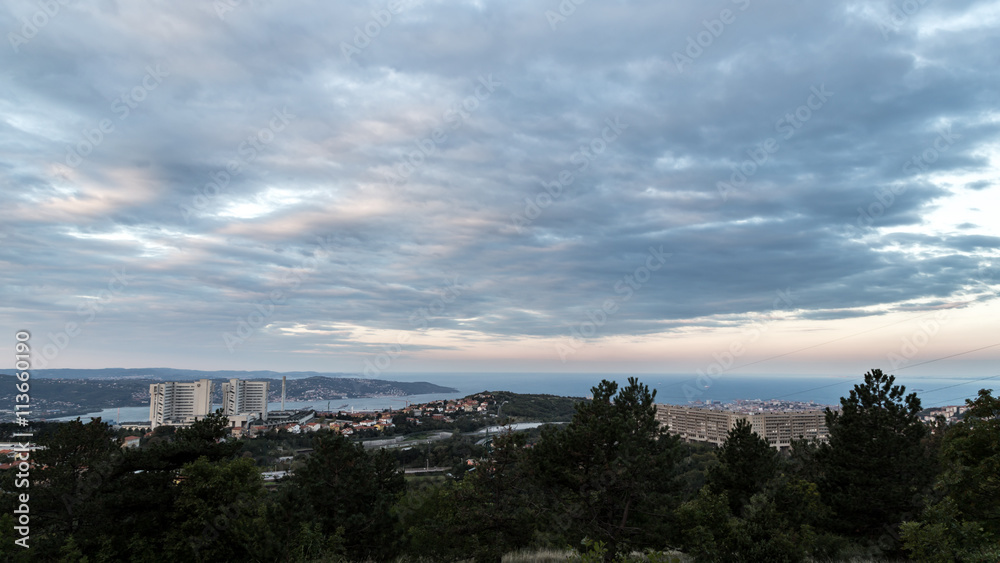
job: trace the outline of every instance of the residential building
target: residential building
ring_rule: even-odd
[[[754,433],[763,438],[774,448],[784,450],[790,447],[793,440],[803,439],[824,441],[828,440],[828,431],[825,425],[825,410],[815,410],[779,412],[741,412],[675,405],[658,404],[656,417],[660,423],[666,425],[669,433],[680,436],[683,440],[691,442],[706,442],[722,446],[730,429],[734,428],[738,420],[745,420],[749,422]]]
[[[792,441],[802,440],[826,442],[829,438],[828,430],[825,424],[825,410],[814,410],[810,411],[801,411],[777,413],[753,413],[748,416],[753,432],[766,439],[771,446],[780,450],[785,450],[791,447]]]
[[[150,429],[163,425],[187,425],[211,413],[211,397],[213,385],[208,378],[195,381],[185,382],[167,382],[150,385]]]
[[[231,379],[227,382],[222,384],[223,401],[222,405],[223,413],[228,416],[243,415],[253,415],[260,420],[267,420],[267,403],[269,388],[269,381],[247,381],[236,379]]]
[[[272,482],[289,477],[293,474],[289,471],[266,471],[260,473],[264,482]]]
[[[926,409],[920,417],[921,421],[927,424],[934,425],[938,416],[943,417],[947,424],[952,424],[961,420],[969,406],[963,406],[953,405]]]

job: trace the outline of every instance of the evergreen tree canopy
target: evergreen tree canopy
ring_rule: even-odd
[[[977,521],[995,538],[1000,539],[1000,398],[992,397],[991,390],[981,389],[976,400],[968,402],[969,409],[963,421],[951,428],[945,435],[942,455],[946,468],[942,480],[949,496],[954,499],[962,514],[968,520]]]
[[[895,526],[907,516],[919,512],[921,496],[932,479],[932,465],[922,442],[927,433],[926,426],[917,418],[922,405],[914,392],[905,396],[905,387],[894,384],[895,378],[875,369],[865,374],[865,383],[855,385],[848,398],[842,398],[840,412],[826,410],[826,421],[829,431],[829,443],[822,445],[816,455],[822,474],[819,484],[824,501],[830,506],[841,531],[850,535],[874,539],[886,534],[893,535]]]
[[[552,501],[552,527],[575,546],[585,538],[605,543],[609,560],[621,550],[651,546],[663,541],[663,527],[676,501],[674,471],[680,452],[677,438],[668,435],[655,418],[654,392],[634,378],[629,378],[629,384],[619,391],[616,383],[605,380],[592,389],[593,401],[579,403],[571,424],[561,428],[547,428],[531,453],[539,482]]]
[[[399,508],[410,539],[409,553],[442,561],[453,561],[473,559],[478,562],[500,562],[504,554],[529,546],[534,531],[536,508],[530,496],[528,476],[525,467],[525,433],[504,433],[496,436],[490,456],[467,472],[460,482],[416,495]]]
[[[740,419],[728,433],[727,438],[718,454],[719,465],[712,467],[709,471],[707,483],[711,491],[717,494],[726,492],[733,515],[739,515],[753,495],[763,491],[766,484],[778,474],[778,453],[770,446],[766,440],[753,432],[751,425],[746,419]]]
[[[399,534],[391,509],[405,489],[404,477],[391,453],[385,450],[368,453],[361,444],[352,442],[338,434],[326,434],[315,439],[312,452],[304,466],[297,470],[291,482],[297,493],[288,499],[296,504],[287,508],[295,520],[318,525],[319,531],[328,536],[337,535],[339,529],[345,541],[344,546],[349,557],[360,560],[368,558],[383,559],[396,548]]]

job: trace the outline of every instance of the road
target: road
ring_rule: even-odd
[[[452,469],[449,467],[431,467],[429,468],[405,468],[404,471],[405,474],[414,474],[437,473],[446,472]]]
[[[399,448],[430,444],[428,443],[444,440],[450,438],[453,434],[449,431],[443,431],[423,439],[413,440],[406,440],[407,436],[398,436],[393,438],[377,440],[372,440],[363,442],[365,448],[371,449],[382,448]]]

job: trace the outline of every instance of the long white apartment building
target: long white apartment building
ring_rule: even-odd
[[[162,425],[187,425],[211,413],[211,400],[213,384],[208,378],[195,381],[185,382],[170,382],[150,384],[150,425],[152,429]]]
[[[793,440],[818,440],[822,442],[828,440],[828,432],[825,422],[825,410],[777,412],[738,412],[677,405],[657,404],[656,419],[663,425],[667,425],[668,432],[690,442],[706,442],[722,446],[729,432],[741,418],[750,422],[753,432],[767,440],[772,447],[781,450],[789,448]]]

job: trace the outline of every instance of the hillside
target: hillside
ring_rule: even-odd
[[[522,394],[505,391],[493,391],[492,394],[495,398],[498,405],[503,404],[501,412],[504,417],[510,417],[517,420],[545,422],[570,421],[575,411],[575,404],[586,399],[578,397],[567,397],[544,394]]]
[[[127,375],[117,378],[109,377],[89,379],[75,378],[32,377],[30,391],[34,417],[75,415],[105,408],[149,405],[149,384],[175,380],[171,378],[145,377]],[[349,377],[312,376],[304,378],[287,380],[287,399],[291,401],[324,400],[455,392],[455,389],[426,382],[399,382],[386,380]],[[267,380],[272,382],[269,397],[271,401],[280,400],[281,378],[249,377],[246,372],[195,372],[216,382],[213,402],[221,403],[221,385],[227,378],[207,376],[221,373],[241,374],[242,379]],[[13,375],[0,374],[0,405],[14,405],[16,379]],[[111,370],[70,370],[75,371],[115,371]]]
[[[311,377],[357,377],[356,373],[300,371],[282,372],[263,370],[240,371],[236,370],[200,370],[165,368],[122,368],[76,369],[69,368],[57,369],[40,369],[32,370],[32,377],[39,378],[79,379],[133,378],[152,379],[163,381],[181,381],[205,378],[214,379],[280,379],[283,375],[290,379],[299,379]]]

